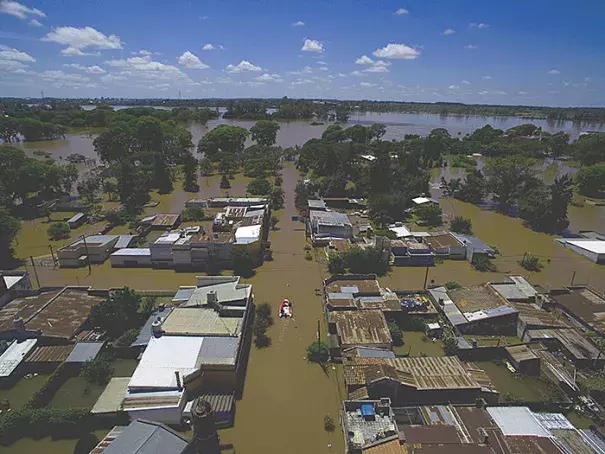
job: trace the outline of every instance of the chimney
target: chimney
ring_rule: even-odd
[[[25,330],[25,323],[23,319],[18,316],[13,319],[13,329],[19,333],[23,333]]]
[[[151,327],[152,335],[157,338],[161,336],[162,334],[162,330],[161,326],[162,324],[159,318],[159,316],[154,322],[153,320]]]
[[[207,297],[207,302],[208,306],[213,307],[218,303],[218,299],[216,290],[211,290],[213,291],[208,292]]]
[[[175,371],[175,374],[177,386],[178,390],[181,391],[182,389],[182,387],[180,375],[179,371]]]

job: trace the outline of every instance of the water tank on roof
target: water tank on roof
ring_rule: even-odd
[[[159,319],[152,322],[151,327],[152,333],[154,337],[160,337],[162,333],[162,329],[161,326],[162,324],[160,320]]]
[[[207,293],[207,303],[209,306],[213,306],[217,304],[218,302],[218,298],[216,290],[214,290]]]

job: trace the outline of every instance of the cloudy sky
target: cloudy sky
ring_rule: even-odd
[[[74,97],[122,96],[127,97],[203,97],[298,97],[508,104],[605,106],[605,34],[602,24],[605,13],[604,0],[584,0],[576,4],[557,0],[509,0],[503,3],[490,0],[195,0],[60,0],[0,0],[0,96],[31,96]]]

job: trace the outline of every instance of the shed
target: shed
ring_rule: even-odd
[[[46,346],[37,347],[27,358],[24,363],[27,365],[28,372],[52,372],[58,365],[66,360],[74,348],[73,344],[68,345]]]
[[[87,361],[95,359],[101,350],[104,344],[103,342],[78,342],[73,349],[67,358],[65,363],[83,363]]]
[[[152,265],[150,248],[122,248],[111,254],[110,259],[112,267],[129,267],[150,266]]]
[[[437,204],[439,204],[440,203],[436,200],[431,198],[423,197],[418,197],[411,200],[417,206],[428,203]]]
[[[540,376],[540,359],[530,348],[525,345],[517,345],[519,346],[506,347],[507,356],[515,368],[522,374],[530,376]]]
[[[75,229],[79,227],[85,223],[86,219],[86,214],[84,213],[77,213],[77,214],[70,218],[67,222],[70,228],[71,229]]]
[[[327,211],[326,210],[326,205],[324,201],[320,199],[319,200],[315,200],[309,199],[308,202],[308,206],[309,210]]]

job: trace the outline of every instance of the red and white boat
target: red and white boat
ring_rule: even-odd
[[[279,317],[282,318],[291,318],[293,315],[293,309],[292,304],[288,299],[285,298],[281,301],[280,305],[279,310]]]

